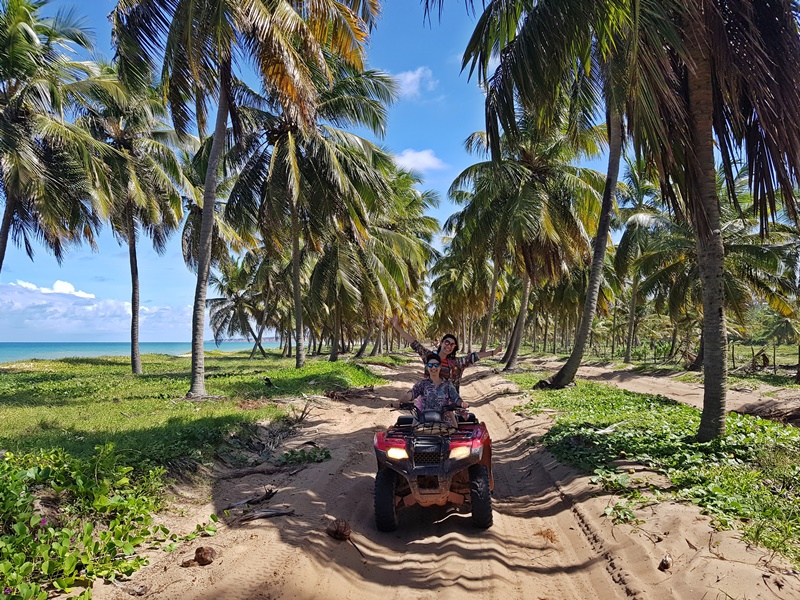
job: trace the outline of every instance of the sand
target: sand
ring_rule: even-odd
[[[169,512],[159,516],[173,531],[187,533],[214,512],[222,518],[217,535],[184,542],[173,552],[153,551],[150,565],[117,584],[97,582],[93,590],[95,600],[128,599],[133,595],[156,599],[340,599],[365,600],[386,597],[417,599],[483,598],[540,600],[687,599],[800,599],[800,574],[764,550],[748,547],[732,532],[715,532],[696,506],[665,502],[636,511],[641,525],[613,525],[602,511],[619,500],[590,483],[590,476],[563,465],[534,440],[552,425],[547,415],[524,417],[512,410],[521,400],[514,386],[485,366],[472,368],[462,386],[462,394],[492,434],[494,451],[494,526],[483,532],[472,527],[469,515],[441,508],[409,508],[402,512],[399,531],[379,533],[373,522],[374,432],[391,424],[398,414],[387,409],[417,378],[416,365],[386,372],[392,383],[348,402],[316,398],[311,416],[301,425],[298,436],[286,440],[284,448],[297,448],[311,441],[330,450],[332,458],[302,470],[211,481],[207,485],[185,486]],[[294,509],[294,514],[242,524],[222,513],[225,506],[263,493],[266,486],[278,489],[266,507]],[[348,520],[355,545],[329,537],[324,530],[333,519]],[[201,545],[216,550],[212,564],[182,567]],[[665,386],[630,376],[625,383],[665,394]],[[658,476],[633,466],[642,479],[663,485]],[[581,373],[603,379],[603,372]],[[670,568],[658,569],[667,556]]]

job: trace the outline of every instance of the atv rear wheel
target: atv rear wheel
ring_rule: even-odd
[[[396,497],[397,477],[395,472],[388,468],[384,468],[377,472],[375,479],[374,496],[374,506],[376,526],[381,531],[388,532],[396,530],[399,525],[399,521],[397,513]]]
[[[492,503],[491,499],[489,470],[487,466],[480,464],[469,467],[471,497],[472,519],[475,526],[481,529],[488,529],[493,523]]]

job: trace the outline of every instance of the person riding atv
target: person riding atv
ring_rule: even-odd
[[[450,381],[444,380],[440,377],[442,360],[437,353],[428,353],[425,360],[425,364],[429,377],[418,382],[407,395],[406,400],[413,400],[418,409],[422,411],[431,410],[442,412],[446,406],[453,406],[464,410],[468,405],[461,398],[457,390]],[[445,417],[452,425],[456,426],[456,419],[454,414],[449,410],[444,413]]]
[[[485,529],[493,523],[491,495],[494,486],[491,468],[491,439],[487,428],[471,414],[458,414],[466,406],[449,382],[435,383],[433,379],[438,377],[437,355],[428,355],[426,364],[431,374],[431,379],[420,381],[410,392],[416,403],[402,403],[399,408],[411,411],[410,416],[402,416],[386,431],[376,432],[373,443],[378,465],[375,481],[374,507],[377,528],[382,531],[393,531],[399,527],[399,509],[417,504],[423,506],[467,505],[471,508],[473,525]]]

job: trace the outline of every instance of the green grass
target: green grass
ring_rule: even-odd
[[[22,452],[38,449],[62,448],[72,455],[82,457],[91,456],[96,446],[112,443],[133,464],[144,463],[166,464],[169,460],[182,457],[201,458],[202,454],[242,424],[283,415],[281,405],[269,402],[259,402],[254,410],[243,410],[238,406],[242,400],[269,400],[378,383],[382,381],[361,366],[345,362],[330,363],[324,360],[311,360],[303,370],[294,369],[293,360],[272,355],[267,359],[248,360],[246,353],[206,357],[206,386],[208,394],[222,397],[214,401],[190,402],[184,398],[190,382],[190,359],[160,355],[144,355],[143,375],[131,375],[128,359],[121,357],[84,358],[53,361],[30,361],[0,365],[0,449]]]
[[[284,401],[332,390],[383,383],[362,365],[311,359],[303,370],[293,369],[294,360],[272,355],[265,359],[248,360],[246,354],[210,353],[205,362],[207,392],[220,398],[194,403],[184,399],[190,380],[190,359],[159,355],[143,355],[143,375],[132,376],[127,358],[109,357],[0,364],[0,449],[7,451],[0,458],[0,588],[9,600],[46,600],[49,589],[68,593],[75,586],[85,587],[92,579],[127,576],[147,563],[138,550],[145,545],[173,550],[180,541],[215,533],[215,515],[184,538],[153,524],[152,516],[163,504],[165,467],[173,469],[208,461],[224,440],[229,445],[247,440],[256,421],[287,417]],[[329,459],[327,448],[287,452],[277,460],[289,464]],[[79,597],[91,598],[89,589]]]
[[[545,408],[559,410],[554,426],[541,440],[558,458],[596,474],[595,481],[628,500],[610,508],[609,516],[617,521],[634,519],[629,502],[641,504],[654,501],[666,493],[677,499],[695,503],[712,516],[718,527],[740,529],[745,540],[784,555],[800,565],[800,431],[793,427],[745,415],[729,414],[727,421],[727,435],[708,443],[696,443],[693,438],[699,423],[699,411],[660,396],[635,393],[600,384],[580,383],[572,388],[554,391],[530,391],[531,400],[522,409],[532,413]],[[668,476],[673,486],[670,490],[652,490],[648,494],[614,464],[622,458],[644,464]],[[529,390],[539,378],[528,374],[510,375],[521,388]],[[611,434],[597,432],[612,425],[618,425]]]

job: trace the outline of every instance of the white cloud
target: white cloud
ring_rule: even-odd
[[[43,287],[39,288],[35,284],[17,279],[16,283],[8,284],[12,286],[19,286],[28,290],[35,291],[45,294],[62,294],[71,295],[83,298],[95,298],[96,295],[76,290],[74,286],[71,283],[59,280],[55,281],[52,288]]]
[[[0,341],[30,341],[34,342],[61,341],[128,341],[130,333],[131,302],[112,299],[98,299],[92,294],[76,290],[72,284],[62,281],[55,282],[52,288],[40,287],[18,279],[16,283],[0,284]],[[145,341],[183,341],[191,339],[191,306],[163,306],[143,305],[140,312],[140,340]],[[211,338],[207,329],[206,340]]]
[[[440,170],[448,167],[442,160],[435,156],[434,151],[430,149],[418,151],[410,149],[405,149],[400,155],[395,156],[395,160],[398,165],[406,169],[412,170],[420,173],[424,173],[431,170]]]
[[[413,71],[407,71],[394,75],[399,85],[399,98],[417,99],[421,97],[423,92],[429,92],[435,90],[438,84],[438,80],[434,80],[432,72],[428,67],[422,66]]]

